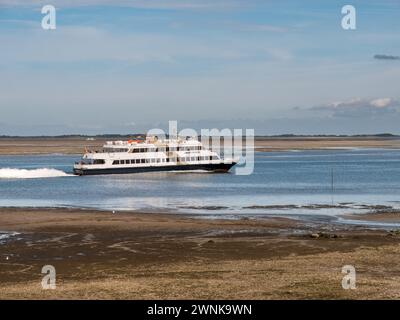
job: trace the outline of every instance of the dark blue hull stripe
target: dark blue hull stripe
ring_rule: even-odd
[[[221,163],[219,164],[207,164],[185,165],[168,166],[138,167],[115,168],[99,169],[74,169],[74,174],[79,175],[91,175],[114,174],[142,173],[145,172],[154,172],[177,171],[198,170],[202,170],[218,172],[228,172],[235,163]]]

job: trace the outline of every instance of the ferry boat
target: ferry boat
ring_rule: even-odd
[[[187,171],[200,170],[214,172],[228,172],[238,161],[238,159],[221,159],[219,155],[215,152],[205,148],[201,142],[193,138],[187,138],[167,139],[159,140],[153,136],[144,140],[114,141],[109,141],[104,144],[102,150],[96,151],[92,151],[86,150],[81,160],[75,163],[73,171],[75,175],[81,175],[120,174],[144,172],[167,171]]]

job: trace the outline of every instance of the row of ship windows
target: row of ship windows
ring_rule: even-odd
[[[170,147],[150,148],[139,148],[131,149],[130,152],[135,153],[156,152],[166,152],[181,151],[185,151],[202,150],[202,146],[192,146],[190,147]],[[107,148],[103,150],[105,151],[103,152],[127,152],[130,150],[126,148]]]
[[[155,159],[153,158],[151,159],[141,159],[121,160],[115,160],[113,161],[113,165],[127,164],[154,163],[160,163],[169,162],[170,158],[159,158]],[[218,160],[218,156],[203,156],[201,157],[183,157],[179,158],[179,161],[183,162],[196,161],[217,160]]]

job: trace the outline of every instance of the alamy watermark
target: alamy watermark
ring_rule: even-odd
[[[342,273],[347,274],[343,277],[342,282],[342,288],[346,290],[352,289],[356,289],[356,270],[354,266],[350,265],[346,265],[342,267]]]
[[[352,5],[345,5],[344,7],[343,5],[341,12],[344,16],[343,16],[341,21],[341,25],[344,30],[356,30],[356,8]]]
[[[56,8],[52,5],[46,5],[42,7],[41,13],[45,15],[42,19],[41,25],[44,30],[55,30],[57,26],[56,25]]]
[[[55,290],[56,288],[56,270],[54,266],[50,265],[44,265],[41,271],[42,274],[46,274],[45,275],[42,279],[41,283],[42,287],[42,289],[47,290]]]
[[[347,4],[342,7],[341,10],[342,15],[344,15],[341,20],[341,25],[344,30],[356,30],[357,27],[356,22],[356,9],[354,5]],[[41,25],[44,30],[54,30],[57,28],[56,19],[56,8],[52,5],[49,4],[42,7],[41,13],[45,15],[42,19]]]
[[[178,137],[189,137],[197,139],[200,137],[201,142],[205,148],[209,149],[218,153],[224,158],[224,162],[229,163],[233,162],[237,163],[232,172],[237,175],[249,175],[253,173],[254,169],[254,129],[221,129],[201,129],[199,134],[195,129],[187,128],[183,129],[178,132],[177,120],[169,121],[168,135],[169,139],[178,139]],[[167,135],[163,129],[155,128],[147,131],[147,136],[153,136],[164,141],[167,137]]]

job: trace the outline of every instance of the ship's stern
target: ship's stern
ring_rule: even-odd
[[[73,174],[76,175],[80,176],[84,175],[84,172],[83,165],[79,163],[75,163],[74,167],[73,168]]]

